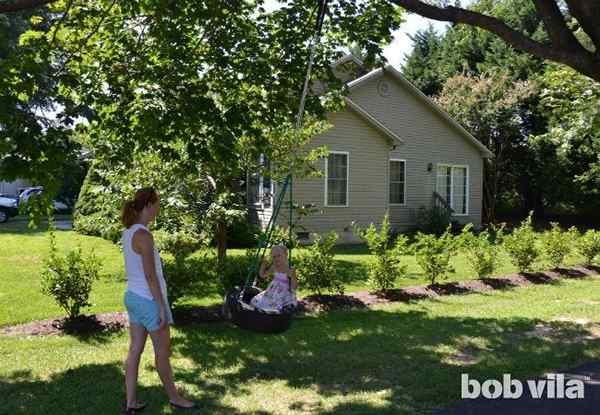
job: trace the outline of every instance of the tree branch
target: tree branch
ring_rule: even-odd
[[[546,31],[550,38],[553,45],[560,48],[576,48],[581,46],[570,29],[566,25],[564,16],[555,1],[541,0],[535,0],[534,3],[536,9],[544,24]]]
[[[58,0],[15,0],[11,1],[4,1],[0,2],[0,13],[10,13],[39,7],[56,1]]]
[[[571,67],[595,80],[600,82],[600,60],[578,43],[565,48],[538,42],[513,29],[499,19],[476,12],[451,6],[443,7],[437,7],[419,0],[388,0],[391,2],[409,11],[434,20],[447,21],[475,26],[495,34],[515,48],[529,53],[540,58],[562,63]],[[551,39],[558,35],[555,33],[549,34]],[[547,4],[550,0],[542,0]],[[556,25],[550,24],[551,29]]]
[[[582,28],[591,39],[596,49],[596,54],[600,54],[600,7],[592,1],[586,0],[566,0],[570,14],[578,21]]]

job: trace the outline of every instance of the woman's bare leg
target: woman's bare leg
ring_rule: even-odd
[[[171,353],[170,346],[170,330],[168,324],[165,328],[150,333],[151,341],[152,339],[155,355],[155,364],[161,380],[171,403],[182,406],[192,406],[193,403],[181,397],[177,391],[173,379],[173,375],[170,360]]]
[[[138,374],[141,355],[144,349],[148,333],[144,327],[135,323],[131,323],[129,328],[130,334],[130,344],[126,364],[126,386],[127,406],[132,408],[137,406],[137,388]]]

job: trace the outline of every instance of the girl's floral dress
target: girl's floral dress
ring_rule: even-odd
[[[274,277],[267,289],[258,294],[251,300],[251,304],[256,308],[266,311],[281,312],[284,308],[289,306],[294,307],[297,305],[297,301],[295,291],[290,288],[291,281],[285,272],[274,272]]]

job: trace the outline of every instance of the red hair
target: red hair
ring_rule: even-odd
[[[154,188],[144,188],[137,190],[133,199],[126,202],[123,207],[121,219],[124,226],[128,228],[136,222],[140,213],[145,207],[158,201],[158,194]]]

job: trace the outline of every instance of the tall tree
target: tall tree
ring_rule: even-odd
[[[403,74],[417,87],[427,95],[431,96],[436,94],[441,90],[443,83],[438,70],[438,65],[442,57],[440,56],[441,38],[437,33],[433,26],[429,25],[426,29],[420,30],[414,35],[409,35],[410,40],[413,42],[413,48],[407,58],[403,68]]]
[[[590,78],[600,81],[600,17],[600,3],[595,1],[581,0],[533,0],[537,13],[542,20],[549,41],[541,41],[511,26],[510,22],[485,13],[453,6],[446,0],[428,2],[419,0],[390,0],[390,2],[410,11],[431,19],[475,26],[495,34],[514,48],[527,52],[539,58],[550,60],[567,65]],[[582,29],[590,40],[591,48],[586,47],[575,34],[576,29]]]

